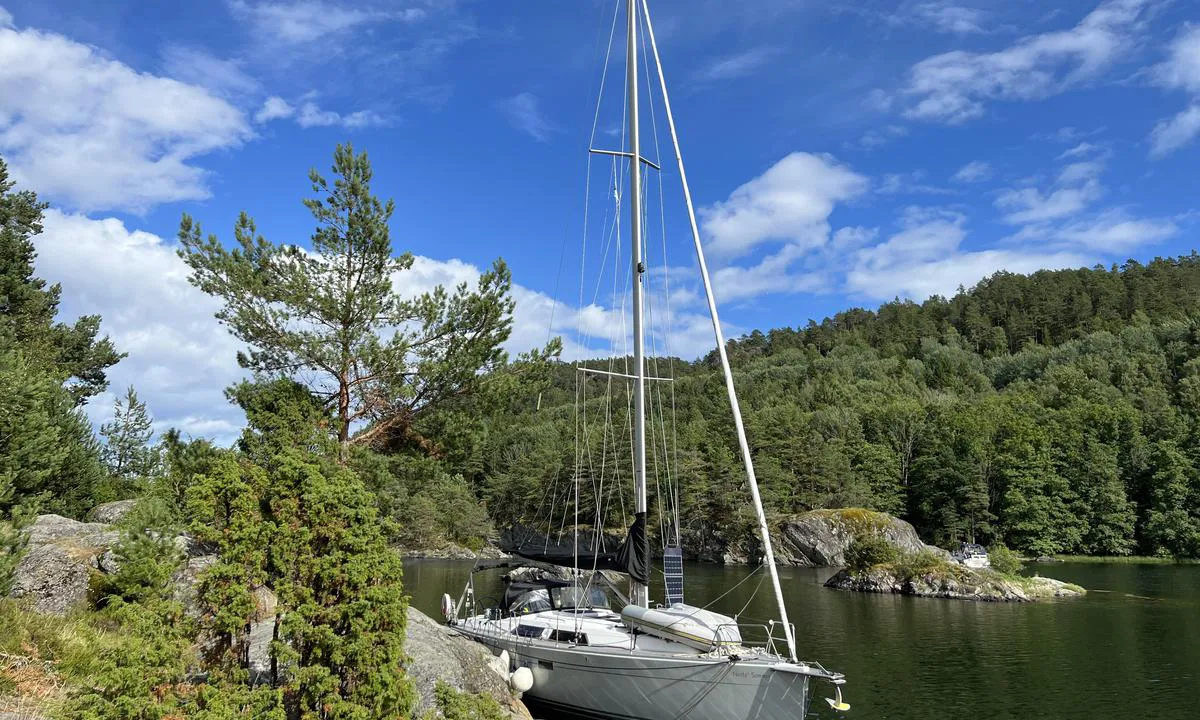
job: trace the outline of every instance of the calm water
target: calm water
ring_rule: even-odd
[[[854,706],[847,717],[864,719],[999,718],[1130,718],[1164,720],[1200,718],[1200,566],[1063,564],[1032,566],[1032,570],[1092,589],[1086,599],[1028,604],[996,604],[837,592],[820,587],[830,570],[781,569],[789,612],[798,629],[800,655],[847,674],[846,699]],[[439,598],[446,589],[457,598],[471,567],[470,561],[410,561],[406,565],[406,581],[416,607],[437,618]],[[687,601],[701,606],[738,583],[751,569],[690,564],[687,569]],[[756,577],[726,595],[713,609],[733,614],[749,602],[744,617],[770,618],[774,604],[767,580],[755,595]],[[498,570],[477,577],[480,597],[489,595],[480,579],[493,576],[498,596]],[[818,718],[836,716],[817,698],[813,705]],[[824,695],[823,685],[815,684],[815,697]]]

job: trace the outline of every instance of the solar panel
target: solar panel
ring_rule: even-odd
[[[683,588],[683,561],[681,548],[673,547],[667,547],[664,551],[664,573],[667,604],[682,603],[684,599]]]

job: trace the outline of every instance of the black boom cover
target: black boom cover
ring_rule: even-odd
[[[601,535],[598,540],[593,532],[581,533],[576,540],[574,533],[558,536],[551,536],[523,526],[515,526],[502,531],[499,547],[504,551],[527,559],[573,568],[577,555],[580,569],[595,568],[629,573],[633,579],[644,584],[649,584],[651,563],[649,540],[646,531],[646,513],[638,513],[623,542],[609,535]]]

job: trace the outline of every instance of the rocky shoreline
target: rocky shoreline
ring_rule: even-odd
[[[992,571],[974,570],[959,566],[952,566],[939,570],[906,577],[889,567],[878,567],[856,574],[842,568],[825,582],[825,587],[838,590],[874,593],[897,594],[919,597],[953,599],[988,602],[1030,602],[1044,599],[1081,597],[1087,592],[1081,587],[1050,578],[1005,576]]]
[[[397,547],[396,549],[404,558],[413,559],[475,560],[482,559],[503,559],[510,556],[491,543],[487,543],[477,550],[473,550],[465,546],[450,542],[434,547],[415,548],[409,547]]]
[[[903,557],[923,556],[927,567],[915,575],[899,571],[889,566],[879,566],[856,575],[843,568],[826,582],[826,587],[839,590],[993,602],[1026,602],[1050,598],[1078,597],[1086,592],[1083,588],[1050,578],[1010,576],[988,570],[974,570],[952,563],[946,550],[925,544],[910,523],[885,513],[856,508],[811,511],[780,518],[772,522],[776,563],[798,567],[845,568],[847,552],[856,538],[872,534],[882,539]],[[761,550],[756,546],[730,544],[690,555],[690,559],[729,565],[752,565],[761,562]],[[504,553],[490,543],[477,552],[450,543],[434,549],[403,549],[406,558],[471,559],[506,557]]]

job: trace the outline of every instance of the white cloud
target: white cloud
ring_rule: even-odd
[[[223,389],[244,375],[235,359],[239,345],[212,316],[220,303],[187,283],[187,265],[175,254],[175,246],[150,233],[129,229],[117,218],[98,220],[50,209],[46,211],[44,232],[35,238],[38,274],[50,281],[63,283],[63,314],[68,317],[96,313],[103,317],[102,332],[110,334],[117,348],[130,354],[108,372],[112,390],[119,392],[132,383],[147,402],[160,430],[173,425],[196,434],[214,435],[228,442],[242,423],[241,411],[224,400]],[[98,397],[87,408],[96,422],[111,413],[111,402]]]
[[[945,211],[930,212],[910,210],[909,215],[903,222],[904,228],[884,242],[862,250],[857,255],[860,267],[880,269],[894,265],[899,260],[909,262],[930,260],[954,252],[966,235],[965,227],[966,217],[960,213]]]
[[[1151,157],[1160,158],[1185,146],[1200,136],[1200,25],[1186,24],[1170,45],[1168,59],[1152,69],[1151,75],[1154,82],[1166,88],[1179,89],[1192,93],[1195,99],[1191,105],[1172,117],[1164,119],[1157,123],[1151,134]]]
[[[306,101],[301,106],[296,116],[296,122],[303,128],[318,127],[339,126],[351,129],[383,125],[387,123],[387,119],[372,110],[362,110],[344,115],[334,111],[323,109],[312,101]],[[260,114],[268,109],[264,106]]]
[[[1061,160],[1081,157],[1091,153],[1103,153],[1103,149],[1091,143],[1085,142],[1081,142],[1060,154],[1056,159]]]
[[[207,198],[206,173],[190,162],[207,152],[239,145],[254,135],[240,110],[206,89],[172,79],[141,73],[88,47],[57,34],[0,28],[0,151],[7,157],[16,179],[24,186],[37,188],[41,195],[81,209],[119,209],[140,212],[162,202]]]
[[[177,80],[209,89],[225,97],[237,97],[242,95],[256,93],[260,87],[258,82],[244,71],[241,63],[236,60],[218,58],[205,50],[172,44],[164,48],[162,55],[165,74]]]
[[[983,115],[985,103],[990,100],[1032,100],[1051,96],[1083,81],[1097,77],[1130,49],[1142,28],[1144,12],[1151,0],[1106,0],[1072,29],[1029,36],[1002,50],[990,53],[975,53],[957,50],[930,57],[914,65],[902,93],[910,102],[904,113],[907,117],[950,123],[958,123]]]
[[[920,23],[930,25],[940,32],[959,34],[981,33],[986,16],[983,12],[975,8],[959,6],[944,0],[917,3],[911,10],[912,16]]]
[[[293,2],[249,2],[245,0],[229,0],[229,6],[236,16],[250,22],[261,37],[286,45],[298,45],[311,42],[333,34],[341,33],[369,23],[390,22],[415,22],[425,17],[426,13],[424,9],[416,7],[385,11],[363,9],[321,0],[300,0]]]
[[[1088,249],[1111,254],[1125,252],[1144,245],[1153,244],[1177,235],[1179,230],[1175,223],[1167,220],[1138,219],[1129,217],[1122,212],[1114,210],[1102,214],[1094,219],[1072,223],[1060,229],[1056,234],[1057,238]]]
[[[540,100],[530,92],[524,92],[501,101],[497,105],[499,110],[506,118],[513,127],[529,135],[538,141],[545,142],[555,133],[559,131],[558,127],[546,117],[541,108]]]
[[[1194,93],[1200,93],[1200,25],[1187,23],[1171,43],[1168,49],[1169,56],[1167,60],[1153,68],[1151,74],[1154,81],[1163,87],[1180,89]]]
[[[869,3],[834,4],[836,11],[855,13],[869,20],[881,22],[889,26],[928,29],[938,32],[953,34],[971,34],[984,32],[988,14],[977,8],[959,5],[949,0],[924,0],[916,2],[910,1],[892,3],[898,6],[893,10],[875,10]]]
[[[875,239],[878,235],[878,228],[854,227],[844,227],[839,229],[833,234],[830,246],[832,251],[840,253],[850,251],[866,245]]]
[[[254,118],[257,123],[263,123],[278,119],[290,117],[295,113],[295,109],[291,105],[281,98],[277,96],[271,96],[266,99],[261,107],[256,113]]]
[[[1151,133],[1151,156],[1156,157],[1162,157],[1185,146],[1200,136],[1200,104],[1193,104],[1173,117],[1159,122]]]
[[[777,53],[776,49],[769,47],[758,47],[718,59],[693,75],[693,79],[700,82],[716,82],[736,79],[750,75],[765,65]]]
[[[1062,169],[1052,186],[1047,192],[1035,187],[1014,188],[1006,190],[997,197],[996,206],[1007,212],[1003,220],[1011,224],[1037,223],[1061,219],[1079,213],[1103,194],[1104,190],[1098,179],[1105,166],[1099,161],[1070,163]]]
[[[992,174],[992,169],[989,163],[982,161],[972,161],[963,166],[952,176],[952,180],[959,182],[970,183],[983,182],[991,178]]]
[[[847,285],[849,289],[869,298],[883,301],[898,297],[920,301],[935,295],[950,297],[961,287],[971,287],[984,278],[1002,270],[1025,274],[1044,269],[1058,269],[1087,266],[1086,256],[1069,252],[1044,253],[989,249],[979,251],[954,253],[943,258],[913,263],[902,263],[889,267],[859,268],[849,272]]]
[[[1066,144],[1069,143],[1077,143],[1088,137],[1096,135],[1104,131],[1105,127],[1102,126],[1089,131],[1083,131],[1073,126],[1064,126],[1052,132],[1045,132],[1033,134],[1033,138],[1038,140],[1054,142]]]
[[[966,236],[965,216],[951,211],[910,209],[901,222],[902,229],[881,244],[859,250],[846,274],[846,290],[878,301],[899,297],[922,300],[933,295],[951,296],[959,286],[972,286],[981,279],[999,270],[1026,273],[1045,268],[1075,267],[1086,264],[1086,259],[1077,253],[987,249],[975,251],[963,251],[960,246]]]
[[[922,182],[924,175],[923,171],[918,170],[908,173],[893,173],[885,174],[882,181],[875,191],[885,195],[938,194],[955,194],[955,190],[930,185]]]
[[[14,25],[14,20],[12,15],[4,7],[0,6],[0,28],[13,27]]]
[[[861,136],[857,143],[849,143],[849,147],[856,147],[865,150],[871,150],[887,144],[893,140],[907,135],[909,131],[905,127],[893,124],[877,128],[870,129]]]
[[[867,178],[854,172],[830,156],[795,152],[779,161],[760,176],[738,187],[727,200],[699,209],[709,249],[719,258],[739,257],[765,242],[777,241],[812,248],[825,244],[830,231],[828,219],[836,204],[862,195],[870,187]]]
[[[775,293],[811,292],[824,287],[823,276],[813,273],[790,273],[793,265],[808,253],[808,249],[790,243],[752,267],[724,266],[715,271],[712,279],[714,292],[719,301],[724,303]]]

